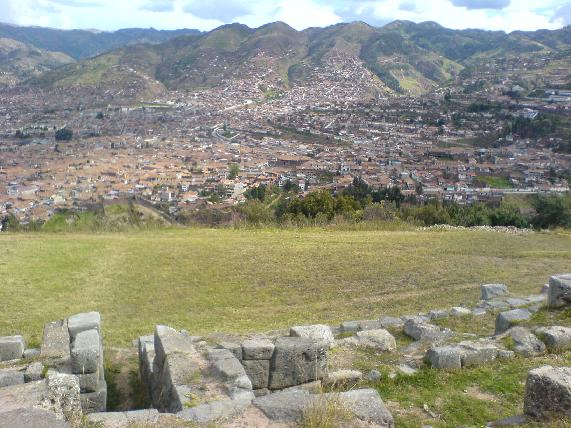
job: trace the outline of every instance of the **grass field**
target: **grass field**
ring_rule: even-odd
[[[150,332],[158,322],[194,333],[266,331],[299,323],[335,323],[349,319],[377,318],[381,315],[400,315],[465,303],[474,304],[478,298],[480,283],[505,282],[515,294],[535,293],[551,274],[571,270],[571,235],[567,233],[536,233],[521,235],[475,231],[349,231],[314,229],[290,230],[269,229],[251,230],[200,229],[196,228],[108,234],[0,234],[0,335],[21,333],[33,344],[40,342],[43,324],[81,311],[100,310],[104,321],[104,337],[107,345],[126,345],[139,335]]]

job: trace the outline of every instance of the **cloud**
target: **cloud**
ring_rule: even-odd
[[[451,0],[452,4],[459,7],[464,7],[470,10],[481,9],[493,9],[500,10],[510,6],[512,0]]]
[[[413,1],[405,1],[399,4],[399,10],[406,11],[415,11],[417,10],[416,3]]]
[[[556,20],[561,21],[563,25],[571,25],[571,3],[569,4],[563,5],[563,6],[556,10],[555,14],[553,18]]]
[[[175,7],[175,0],[147,0],[144,4],[140,6],[141,11],[142,10],[153,12],[170,12],[174,11]]]
[[[227,23],[231,22],[238,17],[244,16],[250,14],[252,11],[252,4],[240,1],[214,0],[193,0],[193,1],[183,6],[183,11],[201,19],[212,19]]]
[[[48,0],[52,3],[58,5],[70,7],[76,7],[80,8],[87,7],[97,7],[102,6],[102,3],[100,2],[88,0]]]

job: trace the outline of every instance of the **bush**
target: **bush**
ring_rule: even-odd
[[[55,137],[56,141],[70,141],[73,137],[73,131],[67,128],[63,128],[58,130],[55,132]]]
[[[571,228],[571,194],[562,195],[540,196],[536,197],[532,203],[536,213],[532,220],[533,227],[545,229],[556,227]]]

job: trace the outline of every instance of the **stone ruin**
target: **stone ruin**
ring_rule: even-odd
[[[131,426],[138,423],[163,426],[189,421],[197,425],[230,421],[228,426],[296,426],[309,408],[333,399],[351,413],[357,422],[369,427],[394,427],[394,420],[377,391],[366,387],[338,393],[323,393],[338,386],[380,381],[381,375],[376,369],[366,374],[356,370],[329,370],[329,350],[334,347],[350,350],[362,346],[379,353],[390,352],[402,357],[400,364],[394,367],[396,373],[413,376],[425,363],[436,369],[461,369],[512,357],[516,354],[528,357],[571,350],[571,328],[560,326],[527,328],[520,325],[542,307],[557,308],[571,306],[571,274],[554,275],[540,294],[522,297],[512,297],[504,284],[486,284],[481,286],[481,300],[475,308],[460,307],[407,316],[343,322],[340,326],[313,325],[292,327],[287,334],[254,335],[243,338],[206,339],[162,325],[157,325],[153,334],[136,339],[140,377],[151,408],[126,412],[105,412],[107,390],[104,375],[100,317],[98,313],[79,314],[45,326],[41,350],[27,349],[22,336],[0,337],[0,360],[14,363],[27,362],[23,368],[0,368],[0,427],[80,426],[85,414],[90,422],[111,427]],[[528,418],[571,417],[571,368],[544,366],[529,371],[526,385],[523,415],[492,423],[496,426],[506,423],[525,423]],[[492,336],[461,340],[458,334],[435,324],[434,320],[450,317],[481,316],[490,311],[496,315],[495,330]],[[408,336],[414,341],[399,350],[394,335],[397,331]],[[506,347],[506,337],[514,346]]]

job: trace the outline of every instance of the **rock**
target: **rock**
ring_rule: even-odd
[[[334,372],[330,372],[325,375],[323,379],[323,384],[327,386],[335,386],[352,384],[356,384],[361,380],[363,376],[362,372],[355,370],[339,370]]]
[[[67,321],[58,321],[56,322],[52,322],[45,325],[43,335],[43,339],[40,352],[42,358],[55,358],[70,359],[70,337],[67,324]]]
[[[498,297],[502,296],[508,293],[508,287],[504,284],[485,284],[481,286],[481,300],[489,300]]]
[[[15,371],[0,371],[0,388],[8,387],[25,383],[25,376],[23,372]]]
[[[46,410],[34,408],[24,408],[0,413],[0,428],[71,428],[70,424],[62,420],[58,420],[54,414]]]
[[[357,418],[367,423],[374,424],[379,427],[386,428],[394,428],[394,420],[392,415],[383,402],[378,392],[372,389],[359,389],[337,394],[324,394],[325,397],[339,401],[340,406],[348,410]]]
[[[500,349],[499,351],[498,349],[498,354],[497,358],[500,359],[510,359],[515,357],[515,352],[510,350],[504,350]]]
[[[396,349],[396,343],[395,339],[387,330],[382,329],[361,331],[356,334],[356,336],[358,345],[373,348],[382,351],[391,351]]]
[[[514,325],[519,322],[529,320],[532,314],[529,310],[525,309],[515,309],[506,312],[502,312],[497,316],[495,324],[495,335],[500,334],[506,331]]]
[[[35,359],[36,358],[40,357],[40,350],[36,348],[32,348],[30,349],[26,349],[23,354],[23,358],[27,360]]]
[[[71,363],[72,373],[77,374],[95,373],[99,367],[102,355],[101,352],[101,343],[99,333],[98,331],[93,329],[79,332],[76,335],[71,348]]]
[[[461,359],[462,355],[462,351],[459,347],[452,345],[445,346],[433,347],[427,351],[426,358],[430,363],[433,368],[442,369],[456,369],[462,367]]]
[[[342,333],[355,333],[359,331],[360,331],[360,321],[346,321],[341,324],[340,328]]]
[[[80,397],[80,391],[79,382],[76,376],[58,373],[52,370],[48,371],[46,382],[48,391],[39,405],[39,406],[55,414],[58,419],[66,420],[73,425],[78,424],[82,418],[82,409]]]
[[[398,366],[397,367],[398,372],[406,376],[411,376],[417,373],[418,370],[409,366],[405,364],[402,364]]]
[[[297,390],[302,390],[308,392],[312,394],[318,394],[322,392],[323,388],[322,381],[320,380],[310,382],[283,389],[282,391]]]
[[[524,415],[518,415],[512,416],[499,420],[487,423],[485,427],[500,427],[515,426],[519,426],[527,424],[528,418]]]
[[[26,346],[24,338],[21,335],[0,337],[0,362],[5,361],[17,360],[22,358]]]
[[[139,366],[139,372],[141,380],[145,387],[146,397],[147,398],[152,401],[153,390],[153,386],[155,382],[153,367],[153,363],[155,355],[154,346],[154,335],[144,336],[139,337],[138,342]]]
[[[221,381],[227,383],[230,387],[237,382],[241,384],[237,386],[251,390],[252,389],[252,385],[248,378],[243,365],[231,352],[225,349],[213,349],[208,352],[208,360],[211,361],[213,374],[218,377]]]
[[[529,300],[524,299],[520,298],[507,298],[506,301],[506,303],[510,305],[512,307],[519,307],[524,306],[530,303]]]
[[[441,319],[449,317],[450,313],[446,310],[431,310],[428,314],[428,316],[430,320]]]
[[[486,314],[487,313],[486,309],[482,308],[475,308],[472,312],[473,315],[476,316],[482,316]]]
[[[426,322],[419,317],[410,317],[405,321],[404,328],[405,334],[418,341],[435,341],[450,335],[450,330],[442,330],[437,326]]]
[[[272,356],[275,346],[269,339],[255,339],[253,340],[247,340],[242,343],[242,352],[244,360],[270,360]]]
[[[479,366],[497,359],[498,350],[497,346],[484,340],[479,341],[472,341],[460,342],[458,345],[464,349],[462,356],[462,367]]]
[[[177,416],[182,419],[195,422],[201,424],[212,422],[235,417],[243,413],[246,408],[250,406],[252,400],[221,400],[202,405],[192,408],[183,410],[177,413]]]
[[[381,375],[380,371],[374,369],[370,371],[367,376],[367,380],[370,382],[378,382],[380,381],[382,376]]]
[[[472,314],[472,311],[469,309],[461,307],[453,307],[450,312],[450,315],[455,317],[468,316]]]
[[[41,380],[42,377],[44,372],[44,366],[43,364],[39,362],[35,362],[35,363],[30,364],[27,368],[24,374],[24,379],[26,383],[29,382],[37,381]]]
[[[282,422],[300,422],[303,417],[303,413],[311,398],[310,394],[306,391],[297,389],[275,393],[265,396],[256,398],[253,402],[253,405],[263,412],[271,421]]]
[[[228,342],[224,341],[219,343],[218,348],[223,349],[229,350],[237,359],[241,361],[243,358],[242,347],[243,346],[238,343],[232,342]]]
[[[553,352],[560,352],[564,351],[571,350],[571,328],[559,326],[550,326],[552,327],[542,328],[538,329],[536,332],[541,338],[549,350]]]
[[[403,328],[404,326],[404,322],[402,319],[398,318],[385,316],[379,319],[382,328],[392,330],[399,330]]]
[[[265,389],[269,386],[270,360],[244,360],[242,363],[244,367],[245,371],[251,381],[253,389]]]
[[[362,331],[374,330],[383,329],[379,320],[361,320],[363,321],[359,321],[359,330]]]
[[[254,396],[256,397],[260,397],[268,395],[271,393],[269,389],[265,388],[261,388],[263,389],[257,389],[253,390]]]
[[[155,409],[143,409],[145,410],[140,410],[121,412],[114,412],[92,413],[88,415],[86,419],[97,426],[103,428],[122,428],[143,427],[148,427],[157,425],[161,426],[160,422],[163,416]]]
[[[504,300],[490,300],[485,303],[485,307],[491,309],[496,310],[500,310],[509,309],[510,305]]]
[[[549,284],[544,284],[541,289],[541,291],[540,291],[542,295],[548,295],[549,291]]]
[[[529,371],[526,384],[524,403],[524,413],[532,417],[542,419],[553,417],[560,419],[571,416],[571,367],[566,367],[554,368],[550,366],[544,366]]]
[[[155,328],[154,342],[155,358],[155,364],[162,367],[166,356],[174,353],[191,354],[196,352],[191,340],[174,329],[161,325],[157,325]]]
[[[81,393],[85,393],[95,392],[98,390],[101,379],[100,368],[95,373],[81,374],[77,375],[79,381]]]
[[[566,274],[555,275],[549,278],[549,286],[548,301],[549,307],[554,308],[570,305],[571,301],[571,273]]]
[[[74,315],[68,318],[67,325],[72,342],[75,340],[76,335],[82,332],[95,329],[99,332],[101,331],[101,315],[97,312],[91,312],[87,313],[82,313]]]
[[[311,339],[317,341],[322,342],[328,345],[332,345],[334,343],[335,339],[332,332],[330,327],[325,325],[321,325],[294,326],[290,330],[290,336]]]
[[[327,350],[328,344],[310,339],[295,337],[283,337],[277,339],[273,356],[271,361],[269,389],[281,389],[321,379],[326,371],[327,363]]]
[[[100,412],[105,412],[107,404],[107,386],[105,381],[101,381],[95,392],[85,393],[80,395],[82,409],[85,414]]]
[[[510,337],[514,340],[514,352],[529,357],[542,355],[546,352],[546,348],[545,344],[526,328],[522,327],[514,327],[509,330]]]

